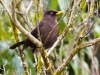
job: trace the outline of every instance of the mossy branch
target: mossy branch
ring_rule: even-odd
[[[72,59],[77,53],[78,52],[83,49],[87,47],[91,46],[99,42],[100,42],[100,37],[98,38],[97,38],[93,40],[79,45],[74,48],[69,55],[65,60],[62,65],[58,67],[55,73],[55,75],[60,75],[61,73],[64,69],[69,63]]]
[[[27,31],[22,26],[18,20],[17,18],[16,11],[15,10],[16,8],[14,6],[12,6],[13,7],[13,10],[10,11],[10,8],[8,8],[8,6],[6,5],[5,1],[2,0],[0,0],[1,3],[1,2],[4,8],[6,9],[10,18],[14,24],[27,38],[31,40],[36,46],[40,48],[39,50],[40,50],[41,55],[44,61],[44,65],[45,65],[45,67],[47,70],[46,71],[46,73],[52,75],[51,66],[50,64],[49,58],[47,57],[47,54],[44,49],[42,43],[40,41],[30,34],[30,32]],[[28,75],[28,73],[25,74]],[[13,1],[12,1],[13,2]],[[22,52],[21,52],[22,53]],[[21,57],[22,58],[22,57]],[[23,60],[23,59],[22,59]]]
[[[76,45],[74,49],[72,49],[72,50],[68,56],[69,57],[66,57],[64,62],[63,62],[61,66],[58,67],[54,74],[55,75],[61,75],[61,74],[64,70],[65,68],[76,54],[81,50],[85,48],[95,44],[99,42],[100,42],[100,37],[98,38],[97,38],[91,41],[84,43],[83,44],[81,40],[80,43]],[[94,0],[91,0],[91,2],[90,9],[88,10],[90,10],[88,14],[88,20],[90,20],[92,16],[93,17],[94,17],[95,20],[95,15],[93,13],[95,12],[93,10],[94,6],[94,2],[95,4]],[[95,21],[94,19],[94,24],[93,22],[92,27],[91,26],[89,30],[89,27],[87,31],[86,29],[82,35],[83,36],[84,36],[88,34],[94,25]],[[86,25],[87,23],[90,24],[88,22],[90,21],[86,21]],[[81,37],[84,38],[86,37]],[[84,22],[84,24],[85,24],[85,23]],[[70,26],[70,25],[69,24],[69,26]],[[80,35],[79,34],[79,36],[80,36]]]

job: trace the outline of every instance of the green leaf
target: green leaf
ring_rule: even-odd
[[[94,29],[95,31],[95,35],[98,37],[100,37],[100,26],[98,25],[96,25]]]
[[[56,0],[48,0],[48,9],[51,10],[51,9],[55,10],[56,9],[58,5],[58,1]]]
[[[60,8],[60,10],[64,12],[65,14],[65,12],[69,6],[70,2],[71,1],[63,0],[58,0],[58,4]],[[64,19],[63,19],[66,24],[67,22],[67,18],[65,16]]]
[[[64,12],[65,12],[67,7],[68,7],[69,4],[67,2],[69,1],[65,0],[58,0],[58,2],[60,9]]]

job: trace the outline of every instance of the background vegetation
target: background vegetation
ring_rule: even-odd
[[[34,54],[32,53],[30,48],[28,48],[22,52],[18,49],[17,48],[13,50],[12,50],[8,48],[16,42],[26,39],[26,37],[17,27],[7,9],[5,6],[6,6],[10,9],[10,13],[13,12],[13,7],[15,11],[17,19],[20,23],[26,30],[30,32],[37,26],[38,22],[42,19],[43,13],[47,10],[52,10],[50,9],[61,11],[59,10],[63,11],[63,15],[62,15],[58,16],[58,21],[60,20],[62,16],[63,16],[62,20],[59,24],[59,39],[61,36],[61,41],[57,40],[60,42],[56,44],[56,48],[53,48],[53,50],[48,57],[50,63],[48,64],[52,64],[48,70],[49,71],[56,75],[61,75],[59,74],[66,75],[99,75],[100,69],[100,43],[100,20],[99,16],[100,10],[100,1],[98,0],[0,0],[0,75],[48,75],[53,74],[51,73],[47,73],[47,68],[45,66],[44,60],[42,59],[41,52],[39,54],[39,52]],[[62,70],[61,69],[62,64],[65,64],[63,63],[67,63]],[[52,50],[51,48],[46,51],[48,51]],[[15,2],[14,5],[16,6],[13,6],[13,2]],[[56,72],[60,70],[62,71],[58,72]],[[22,54],[22,58],[20,57]],[[22,64],[24,61],[24,65]],[[60,68],[57,67],[60,66]],[[63,37],[64,34],[64,39]],[[91,47],[86,47],[89,46]],[[23,60],[21,59],[24,58]]]

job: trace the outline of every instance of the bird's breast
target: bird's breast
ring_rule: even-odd
[[[45,48],[48,48],[52,46],[57,39],[58,35],[58,27],[57,25],[55,29],[53,29],[57,23],[58,22],[52,22],[48,21],[45,23],[44,24],[40,29],[40,33],[42,42]]]

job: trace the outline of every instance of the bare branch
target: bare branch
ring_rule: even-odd
[[[20,53],[21,61],[22,59],[22,64],[24,68],[25,72],[26,75],[28,75],[28,70],[25,60],[24,55],[20,47],[18,47]],[[13,20],[16,16],[15,11],[15,0],[12,0],[11,3],[11,14]],[[12,20],[13,24],[15,23],[13,22]]]
[[[0,0],[1,3],[7,11],[9,15],[10,17],[11,15],[10,8],[7,6],[4,0]]]
[[[60,37],[59,36],[57,40],[50,49],[47,54],[48,57],[49,55],[54,49],[57,45],[63,38],[65,36],[62,36],[66,33],[65,32],[64,30],[62,34]],[[69,9],[70,8],[68,8],[65,13],[60,20],[54,27],[51,31],[46,39],[45,43],[43,44],[45,44],[52,32],[63,19],[66,15]],[[72,0],[71,4],[70,4],[71,6],[74,0]],[[65,30],[67,30],[66,27]],[[66,26],[67,28],[67,25]]]
[[[5,6],[4,6],[6,10],[8,10],[7,12],[8,12],[8,14],[11,14],[9,15],[12,21],[14,24],[23,34],[26,35],[27,38],[30,39],[38,48],[41,48],[39,49],[40,50],[41,55],[44,61],[44,63],[46,68],[46,73],[52,75],[52,71],[51,71],[51,62],[49,61],[48,57],[45,56],[47,55],[46,51],[45,51],[41,42],[39,41],[21,26],[20,22],[17,20],[17,16],[16,15],[15,9],[13,8],[12,13],[11,12],[8,12],[9,10],[3,1],[2,1],[2,5],[4,3]],[[6,8],[7,8],[7,9]],[[12,14],[12,15],[11,15]]]
[[[75,55],[76,53],[85,48],[93,45],[99,42],[100,42],[100,37],[98,38],[97,38],[89,42],[83,43],[85,44],[80,44],[80,45],[75,47],[71,52],[68,57],[67,57],[62,65],[58,67],[55,73],[55,75],[56,75],[60,74],[69,63]]]
[[[93,40],[82,44],[80,43],[81,44],[77,44],[77,45],[71,52],[68,57],[66,57],[64,62],[63,62],[61,66],[59,66],[54,74],[57,75],[61,74],[62,72],[72,59],[75,55],[76,53],[80,51],[80,50],[85,48],[86,47],[93,45],[99,42],[100,42],[100,37],[98,38]],[[91,16],[95,15],[93,13],[92,7],[93,8],[94,8],[93,4],[94,6],[94,2],[92,1],[91,0],[91,5],[90,10],[92,10],[92,11],[89,12],[89,17],[88,20]],[[88,28],[88,32],[87,30],[86,33],[87,35],[92,28],[95,22],[94,22],[92,26],[91,26],[89,30]],[[88,23],[88,22],[89,21],[85,22]],[[85,35],[84,33],[83,35]]]
[[[32,0],[31,0],[27,8],[25,13],[28,14],[28,13],[32,6],[33,2]]]

